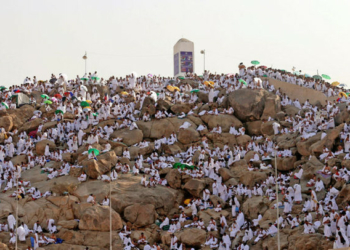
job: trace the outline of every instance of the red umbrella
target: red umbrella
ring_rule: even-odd
[[[259,66],[259,68],[267,69],[266,68],[268,67],[266,66]]]
[[[62,99],[62,96],[59,94],[55,94],[54,97],[56,97],[58,99]]]
[[[15,93],[19,93],[20,91],[21,90],[16,90]]]
[[[65,96],[69,96],[71,94],[69,92],[65,92],[64,95]]]

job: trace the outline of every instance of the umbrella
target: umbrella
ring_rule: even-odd
[[[55,111],[55,114],[61,114],[59,113],[64,114],[64,112],[63,111],[58,109],[58,110]]]
[[[94,152],[95,156],[99,155],[100,154],[99,150],[96,149],[96,148],[92,148],[88,150],[88,153]]]
[[[59,100],[57,98],[53,97],[51,97],[51,99],[53,102],[57,102]]]
[[[86,91],[87,91],[87,87],[83,85],[81,85],[80,88]]]
[[[185,78],[184,76],[179,76],[178,78],[182,80],[186,79]]]
[[[93,117],[94,115],[95,117],[98,116],[99,113],[95,112],[97,113],[93,113]]]
[[[55,94],[54,97],[58,99],[61,99],[63,97],[59,94]]]
[[[44,103],[47,104],[51,105],[52,103],[53,102],[49,100],[45,100]]]
[[[213,88],[214,87],[214,83],[210,81],[205,81],[203,84],[208,87]]]
[[[255,60],[250,62],[252,63],[250,64],[256,65],[260,64],[260,62]]]
[[[81,78],[79,79],[85,81],[89,80],[88,76],[86,74]]]
[[[197,89],[194,89],[189,92],[193,93],[197,93],[201,90]]]
[[[69,96],[71,94],[69,92],[65,92],[64,95],[65,96]]]
[[[35,115],[41,115],[43,113],[39,110],[36,110],[32,113]]]
[[[311,77],[311,75],[307,74],[303,75],[306,77]]]
[[[91,111],[91,107],[85,107],[83,110],[84,112],[89,111]]]
[[[347,95],[345,92],[339,92],[338,96],[339,94],[339,97],[345,97],[346,99]]]
[[[53,84],[58,80],[56,78],[52,78],[52,80],[51,78],[49,82]]]
[[[173,85],[174,90],[180,91],[180,89],[178,87],[174,86]]]
[[[267,66],[262,66],[264,65],[260,66],[258,67],[260,68],[267,69]]]
[[[122,91],[124,92],[119,93],[122,95],[128,95],[128,92]]]
[[[268,77],[265,73],[263,76],[264,77]]]
[[[171,80],[167,83],[172,84],[176,83],[176,81],[175,80]]]
[[[83,100],[80,104],[81,107],[87,107],[91,105],[87,102],[85,100],[84,102]]]
[[[149,74],[146,75],[150,78],[154,77],[153,76],[153,75],[149,73]]]
[[[8,88],[5,88],[7,87],[2,86],[0,87],[0,91],[2,91]]]
[[[336,81],[331,84],[332,86],[336,86],[340,85],[340,83]]]
[[[19,90],[15,90],[15,93],[19,93],[21,91]]]
[[[92,80],[100,80],[100,78],[96,76],[91,77]]]
[[[344,87],[345,85],[346,84],[341,84],[338,86]]]
[[[239,83],[240,82],[247,86],[247,84],[243,79],[239,79]]]
[[[313,78],[317,80],[322,80],[322,77],[318,75],[314,75]]]
[[[87,103],[91,104],[93,102],[90,100],[86,100]]]
[[[1,105],[5,106],[6,109],[9,109],[8,105],[6,104],[8,103],[2,102],[1,101]]]
[[[174,86],[169,85],[166,87],[170,92],[174,92]]]
[[[43,94],[40,96],[44,99],[49,99],[49,96],[45,94]]]
[[[300,75],[300,72],[298,71],[293,72],[294,75]]]
[[[323,74],[322,73],[322,77],[328,80],[332,79],[331,78],[330,76]]]
[[[181,170],[184,170],[185,168],[188,169],[195,169],[196,167],[192,165],[185,164],[178,162],[179,163],[175,163],[173,166],[173,168],[178,169],[176,168],[181,168]]]

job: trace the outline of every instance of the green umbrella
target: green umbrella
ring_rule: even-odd
[[[81,107],[87,107],[91,105],[88,103],[89,102],[83,101],[80,103]]]
[[[255,61],[251,61],[251,64],[255,65],[259,65],[261,63],[259,61],[253,60]]]
[[[268,77],[265,73],[263,76],[264,77]]]
[[[0,91],[2,91],[8,88],[5,88],[7,87],[2,86],[0,87]]]
[[[49,100],[45,100],[44,103],[47,104],[51,105],[52,103],[53,102]]]
[[[185,164],[178,162],[179,163],[175,163],[173,166],[174,169],[182,168],[180,169],[183,170],[186,168],[187,169],[195,169],[196,167],[192,165]]]
[[[203,78],[203,75],[198,75],[198,77]]]
[[[97,113],[93,113],[93,117],[94,115],[95,117],[98,116],[99,113],[95,112]]]
[[[189,92],[193,93],[197,93],[201,90],[197,89],[194,89]]]
[[[247,84],[243,79],[239,79],[239,83],[240,82],[247,86]]]
[[[183,80],[184,79],[186,78],[182,76],[179,76],[178,78]]]
[[[43,94],[40,96],[44,99],[49,99],[49,96],[45,94]]]
[[[55,114],[59,114],[59,113],[63,114],[65,113],[61,110],[57,110],[56,109]]]
[[[89,78],[88,78],[82,77],[84,78],[80,78],[80,80],[89,80]]]
[[[94,152],[95,156],[98,156],[100,154],[99,150],[96,149],[96,148],[92,148],[88,150],[88,153]]]
[[[100,80],[100,78],[96,76],[95,77],[91,77],[92,80]]]
[[[308,74],[303,75],[306,77],[312,77]]]
[[[328,80],[332,79],[331,78],[330,76],[323,74],[322,73],[322,77]]]
[[[8,105],[6,104],[8,103],[3,102],[0,104],[6,107],[6,109],[9,109]]]
[[[292,73],[295,75],[300,75],[300,72],[296,71]]]
[[[279,69],[281,70],[280,71],[285,72],[287,71],[283,69]]]
[[[322,77],[318,75],[314,75],[313,78],[318,80],[322,80]]]

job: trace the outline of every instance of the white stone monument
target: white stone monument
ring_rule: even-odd
[[[194,43],[185,38],[181,38],[174,46],[173,51],[174,49],[174,75],[175,77],[179,76],[183,76],[188,72],[194,72]]]

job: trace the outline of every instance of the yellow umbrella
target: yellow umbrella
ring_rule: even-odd
[[[86,100],[87,103],[91,104],[93,102],[90,100]]]
[[[331,84],[332,86],[336,86],[340,85],[340,83],[336,81]]]
[[[213,88],[214,86],[214,82],[210,81],[205,81],[204,84],[205,86]]]
[[[173,85],[174,90],[180,91],[180,89],[178,87],[174,86]]]
[[[188,205],[191,201],[191,199],[186,199],[184,202],[185,205]]]
[[[119,94],[123,95],[128,95],[128,93],[124,91]]]
[[[175,89],[174,88],[176,87],[169,85],[168,84],[167,88],[170,92],[174,92]]]
[[[347,94],[344,92],[339,92],[339,95],[338,93],[339,97],[343,97],[347,98]]]

